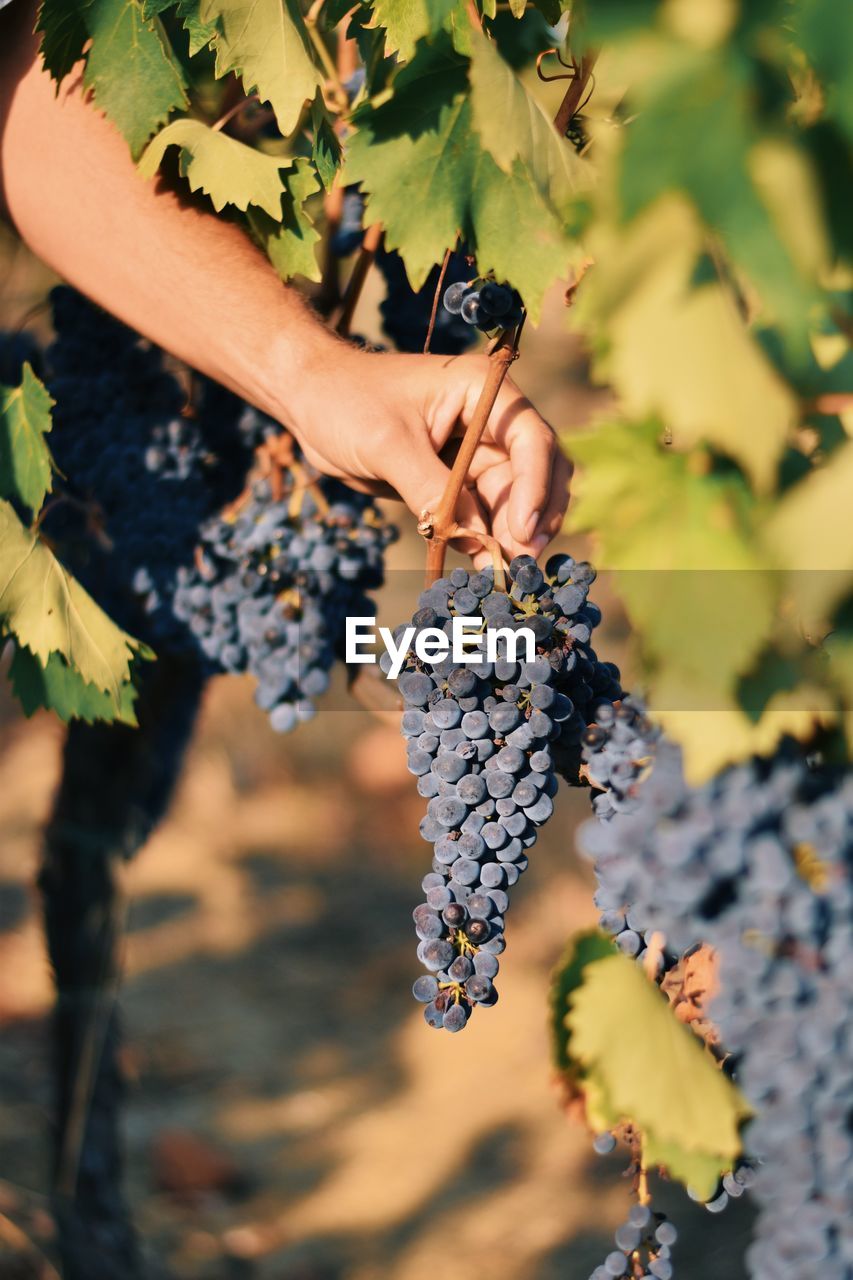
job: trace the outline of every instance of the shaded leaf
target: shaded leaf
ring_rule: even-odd
[[[824,93],[826,113],[843,127],[849,138],[853,138],[853,6],[837,3],[833,0],[799,0],[792,10],[795,35],[801,42],[808,58],[822,82]]]
[[[261,208],[274,220],[280,219],[283,190],[283,171],[290,162],[281,157],[266,155],[218,130],[214,130],[199,121],[187,118],[175,121],[160,132],[151,142],[139,162],[139,171],[148,179],[155,174],[167,149],[171,146],[181,147],[180,170],[193,191],[201,189],[207,194],[218,211],[230,204],[244,211],[251,205]]]
[[[598,929],[577,934],[572,938],[563,956],[553,972],[549,997],[552,1058],[557,1070],[566,1075],[573,1075],[574,1066],[569,1048],[569,1029],[566,1024],[570,997],[582,982],[586,966],[590,963],[609,955],[616,954],[616,948],[612,939]]]
[[[119,129],[127,141],[134,157],[138,156],[148,139],[168,118],[172,111],[187,105],[183,73],[166,37],[159,19],[145,20],[140,0],[88,0],[84,15],[92,42],[86,63],[83,83],[93,91],[97,105]]]
[[[25,363],[20,387],[9,389],[0,387],[0,497],[17,499],[35,513],[40,509],[46,495],[52,488],[52,460],[44,437],[52,428],[51,412],[54,402],[43,384],[34,373],[30,364]]]
[[[285,137],[295,129],[304,106],[313,98],[322,78],[314,60],[298,0],[201,0],[200,17],[203,22],[216,25],[216,74],[220,78],[234,71],[241,79],[247,94],[256,91],[261,101],[270,103],[275,113],[280,130]]]
[[[83,55],[83,51],[88,37],[88,32],[84,16],[85,4],[66,0],[41,0],[35,31],[42,34],[40,49],[46,69],[58,83],[70,72]]]
[[[65,722],[74,719],[81,719],[88,723],[97,721],[122,723],[132,726],[138,725],[134,708],[137,691],[131,679],[121,685],[117,704],[109,694],[84,681],[77,671],[69,666],[60,653],[52,652],[44,667],[26,646],[16,645],[9,671],[9,677],[14,691],[27,718],[42,708],[53,711]]]

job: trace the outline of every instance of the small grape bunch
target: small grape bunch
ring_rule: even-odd
[[[671,1248],[677,1238],[676,1228],[660,1214],[654,1214],[648,1205],[637,1204],[632,1207],[626,1221],[618,1227],[614,1234],[615,1249],[608,1254],[604,1263],[593,1270],[590,1280],[615,1280],[619,1277],[637,1276],[645,1280],[671,1280],[674,1274],[671,1258]]]
[[[499,329],[511,329],[520,324],[523,314],[523,303],[518,292],[506,284],[500,284],[490,279],[453,283],[445,291],[443,298],[444,308],[452,315],[459,315],[467,324],[479,328],[482,332],[491,333]]]
[[[589,143],[586,118],[577,114],[569,121],[565,136],[578,154],[582,154],[586,149]]]

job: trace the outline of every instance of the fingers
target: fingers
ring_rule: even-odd
[[[533,554],[539,554],[548,540],[544,525],[546,515],[552,516],[554,472],[559,451],[553,431],[515,387],[511,385],[503,389],[506,394],[498,398],[489,426],[497,443],[503,446],[509,456],[512,478],[507,514],[509,531],[515,542],[530,547]]]
[[[424,512],[434,513],[450,479],[450,470],[437,456],[426,432],[415,429],[405,433],[395,446],[394,457],[388,459],[395,464],[386,468],[387,477],[416,518],[420,519]],[[486,521],[474,495],[470,489],[462,488],[457,504],[457,522],[464,527],[488,532]],[[454,545],[467,554],[474,555],[480,550],[480,545],[470,539],[454,540]]]

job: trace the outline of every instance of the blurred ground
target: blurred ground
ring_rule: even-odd
[[[459,1037],[431,1032],[408,993],[417,970],[410,916],[429,857],[416,829],[422,812],[397,733],[338,695],[296,736],[277,738],[254,706],[249,683],[233,679],[212,683],[172,815],[126,874],[130,905],[124,1008],[131,1090],[126,1117],[130,1196],[156,1275],[212,1280],[435,1280],[464,1271],[494,1280],[586,1280],[629,1202],[620,1159],[593,1157],[588,1136],[561,1116],[550,1078],[545,1022],[548,975],[572,929],[593,921],[589,875],[572,854],[572,827],[589,812],[586,795],[564,793],[514,896],[497,1009],[479,1014]],[[45,1192],[49,1078],[46,1057],[46,1018],[51,996],[32,884],[38,865],[39,834],[56,782],[62,730],[46,715],[24,723],[0,688],[0,1280],[27,1280],[50,1273],[27,1261],[26,1239],[51,1255]],[[544,327],[528,337],[518,378],[557,427],[572,427],[587,418],[596,396],[585,386],[582,354],[567,338],[557,297]],[[739,1280],[748,1216],[736,1209],[714,1218],[665,1187],[660,1201],[681,1228],[679,1280]],[[21,253],[0,242],[0,325],[15,324],[42,295],[48,278]],[[380,612],[393,625],[412,611],[413,576],[422,553],[411,530],[395,549]],[[606,657],[623,661],[624,631],[615,605],[597,646]],[[369,295],[356,327],[376,335]],[[608,605],[607,583],[595,595]]]

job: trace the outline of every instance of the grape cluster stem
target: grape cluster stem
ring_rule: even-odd
[[[446,488],[434,512],[422,511],[417,528],[427,542],[426,587],[442,577],[448,542],[454,537],[465,536],[479,541],[491,553],[497,582],[503,582],[503,559],[500,547],[496,540],[478,531],[460,527],[456,521],[457,503],[469,469],[502,385],[511,365],[518,357],[518,344],[523,322],[515,331],[503,331],[495,340],[489,352],[489,369],[474,412],[454,461]]]

